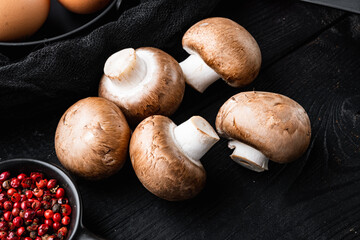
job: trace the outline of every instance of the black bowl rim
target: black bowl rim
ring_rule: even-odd
[[[99,15],[90,21],[83,25],[77,28],[63,34],[54,37],[42,39],[42,40],[31,41],[19,42],[1,42],[0,40],[0,46],[10,46],[14,47],[18,46],[30,46],[40,44],[47,43],[63,39],[72,35],[88,27],[93,24],[101,18],[112,9],[117,1],[118,0],[113,0]]]
[[[83,228],[82,220],[82,216],[83,208],[81,196],[79,190],[71,176],[63,169],[59,166],[53,163],[34,159],[26,158],[16,158],[14,159],[9,159],[0,161],[0,166],[4,164],[10,163],[14,164],[18,163],[20,164],[24,162],[35,163],[46,167],[60,174],[65,180],[71,189],[74,189],[74,194],[75,196],[78,200],[79,206],[78,206],[76,211],[78,218],[74,226],[74,228],[71,235],[70,235],[68,239],[73,239],[76,235],[80,228]]]

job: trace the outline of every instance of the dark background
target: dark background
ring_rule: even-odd
[[[312,124],[312,138],[308,151],[297,161],[284,165],[269,163],[269,171],[262,173],[252,172],[238,165],[230,159],[226,141],[222,139],[203,157],[202,162],[207,172],[207,183],[205,189],[194,199],[182,202],[167,202],[156,197],[146,190],[137,179],[129,161],[119,173],[106,180],[93,182],[77,179],[84,203],[84,224],[95,233],[108,239],[333,239],[360,239],[360,15],[303,2],[289,0],[221,1],[174,1],[170,0],[148,1],[124,1],[121,12],[110,14],[94,31],[90,30],[71,40],[39,46],[23,57],[14,59],[8,54],[0,54],[0,160],[23,157],[58,163],[54,149],[54,135],[58,121],[65,110],[78,99],[88,96],[95,96],[103,65],[107,57],[112,53],[126,47],[154,46],[168,52],[181,62],[187,55],[181,48],[181,36],[192,24],[206,17],[215,16],[228,17],[245,27],[257,40],[262,52],[263,62],[260,74],[251,85],[241,89],[231,88],[222,81],[218,81],[201,94],[187,87],[182,105],[171,118],[179,125],[193,115],[201,115],[214,126],[215,117],[220,106],[230,97],[240,91],[254,90],[280,93],[290,97],[302,105],[308,113]]]

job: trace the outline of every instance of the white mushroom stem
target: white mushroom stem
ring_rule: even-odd
[[[234,140],[230,140],[227,146],[231,149],[235,149],[230,157],[236,162],[241,165],[249,169],[257,172],[261,172],[265,170],[268,170],[268,160],[269,160],[266,156],[256,149],[250,146],[239,141]]]
[[[219,141],[219,137],[215,131],[209,123],[203,118],[199,116],[193,116],[188,120],[174,128],[174,137],[179,148],[183,151],[185,155],[197,165],[201,165],[200,160],[205,153],[218,141]]]
[[[184,74],[185,80],[188,84],[198,91],[202,93],[209,86],[214,82],[222,77],[218,74],[202,60],[202,58],[196,54],[191,54],[188,58],[181,62],[180,65]]]
[[[136,52],[133,48],[128,48],[117,52],[110,56],[105,63],[104,68],[104,74],[117,86],[124,89],[136,87],[145,77],[147,72],[147,67],[146,63]]]

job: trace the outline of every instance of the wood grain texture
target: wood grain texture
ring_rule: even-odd
[[[107,180],[94,182],[77,179],[84,202],[84,224],[94,232],[108,239],[300,239],[360,239],[360,47],[360,17],[340,11],[295,1],[258,1],[239,2],[239,8],[229,1],[223,1],[211,15],[229,17],[243,25],[257,39],[263,54],[263,67],[258,77],[251,85],[241,89],[234,89],[219,80],[201,95],[188,87],[185,92],[184,101],[172,118],[177,125],[193,115],[201,115],[214,126],[216,114],[221,105],[231,96],[240,91],[253,90],[278,92],[294,99],[307,110],[312,124],[312,138],[309,149],[299,160],[287,165],[269,163],[269,171],[262,173],[251,172],[231,161],[227,143],[223,138],[204,156],[202,162],[207,172],[207,182],[203,191],[193,200],[181,202],[167,202],[156,197],[147,191],[137,179],[128,160],[119,173]],[[17,157],[29,157],[57,163],[53,142],[56,125],[64,109],[43,110],[52,114],[39,119],[3,125],[0,140],[0,158],[5,159]],[[169,43],[168,50],[179,60],[186,57],[179,45]]]

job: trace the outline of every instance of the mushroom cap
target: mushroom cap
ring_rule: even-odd
[[[227,18],[214,17],[202,20],[190,27],[184,35],[182,41],[183,48],[190,54],[196,54],[200,56],[206,64],[212,68],[217,73],[231,86],[236,87],[242,87],[252,82],[259,73],[262,59],[260,49],[256,41],[253,37],[247,30],[237,23]]]
[[[150,47],[136,48],[136,53],[152,64],[147,64],[147,73],[146,78],[141,84],[131,91],[122,91],[114,86],[109,78],[104,75],[101,80],[99,86],[99,96],[106,98],[118,105],[128,120],[129,124],[134,125],[149,116],[157,114],[161,115],[170,116],[176,111],[183,99],[185,88],[185,82],[181,68],[178,62],[171,56],[165,52],[159,49]]]
[[[216,128],[220,136],[230,139],[234,139],[254,147],[271,160],[280,163],[286,163],[298,159],[306,150],[310,142],[311,134],[311,127],[309,118],[303,107],[293,100],[283,95],[267,92],[242,92],[231,97],[223,104],[218,113],[216,119]]]
[[[132,165],[137,176],[144,187],[158,197],[171,201],[177,201],[189,199],[195,197],[204,187],[206,180],[206,173],[201,164],[196,164],[187,157],[176,145],[174,141],[173,131],[176,126],[170,119],[164,116],[154,115],[143,120],[136,128],[130,140],[130,157]]]
[[[63,166],[72,172],[84,178],[94,180],[103,179],[112,175],[121,169],[126,160],[129,141],[131,132],[126,120],[120,109],[113,103],[103,98],[95,97],[90,97],[80,100],[67,109],[61,118],[58,124],[55,135],[55,148],[57,156]]]

